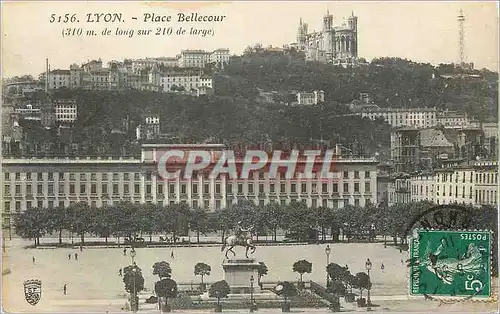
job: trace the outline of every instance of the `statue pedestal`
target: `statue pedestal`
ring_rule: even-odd
[[[255,259],[249,258],[234,258],[230,259],[225,259],[222,264],[224,272],[224,279],[228,284],[231,290],[231,294],[250,294],[251,286],[250,279],[252,275],[254,279],[253,288],[253,293],[261,293],[261,289],[258,283],[259,276],[258,275],[258,269],[260,265]]]

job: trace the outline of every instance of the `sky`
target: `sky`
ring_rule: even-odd
[[[323,16],[327,10],[334,15],[334,25],[342,24],[344,18],[354,13],[358,18],[358,55],[369,60],[376,57],[400,57],[419,62],[428,62],[433,64],[458,62],[459,42],[457,15],[462,8],[465,16],[465,45],[466,61],[473,62],[477,68],[498,69],[498,10],[496,1],[475,2],[353,2],[349,1],[321,2],[306,1],[246,2],[84,2],[69,1],[11,2],[2,1],[2,78],[30,74],[35,76],[45,71],[45,58],[49,58],[51,69],[68,69],[70,64],[100,58],[104,61],[163,56],[174,56],[184,49],[196,49],[211,50],[219,48],[229,48],[233,54],[241,54],[246,46],[258,43],[280,47],[296,41],[297,28],[300,18],[309,24],[309,30],[321,30]],[[192,27],[213,30],[214,36],[201,37],[194,35],[154,35],[155,29],[159,27],[171,27],[175,31],[181,26],[188,29]],[[223,22],[178,23],[176,19],[177,14],[195,12],[201,15],[225,15]],[[85,23],[87,13],[121,13],[124,21],[115,23]],[[91,29],[100,34],[92,36],[61,36],[64,28],[82,28],[83,33]],[[50,23],[52,13],[56,16],[75,13],[79,23]],[[144,13],[160,15],[173,15],[171,22],[143,22]],[[134,30],[134,36],[101,36],[103,28],[111,29],[113,35],[117,28]],[[138,36],[136,31],[152,29],[153,34]]]

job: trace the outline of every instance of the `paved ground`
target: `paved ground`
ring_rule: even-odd
[[[119,311],[126,301],[122,279],[118,274],[118,269],[131,263],[130,255],[124,256],[122,249],[96,249],[84,248],[82,252],[75,249],[26,249],[20,248],[30,242],[13,239],[3,258],[3,269],[9,268],[11,273],[3,276],[3,298],[5,311],[43,311],[47,312],[76,311]],[[364,266],[367,257],[374,263],[371,273],[373,285],[372,300],[381,306],[374,309],[379,312],[396,311],[418,311],[425,312],[462,311],[481,312],[494,310],[497,305],[480,303],[465,305],[461,304],[438,306],[439,302],[406,299],[406,266],[401,264],[401,259],[406,259],[406,255],[393,248],[384,248],[382,244],[329,244],[332,250],[330,261],[343,265],[348,264],[352,273],[365,271]],[[200,279],[193,274],[194,265],[198,262],[204,262],[212,266],[212,273],[204,279],[210,283],[223,278],[221,263],[223,256],[219,247],[181,247],[176,249],[164,248],[137,249],[136,263],[142,268],[147,288],[152,289],[156,279],[151,272],[153,263],[164,260],[170,263],[173,270],[173,278],[179,283],[198,283]],[[309,245],[305,246],[268,246],[258,247],[253,257],[266,263],[269,269],[268,275],[262,281],[297,280],[300,276],[292,271],[292,265],[296,260],[305,259],[313,264],[313,273],[304,275],[304,280],[313,280],[323,285],[326,279],[325,264],[326,266],[325,245]],[[34,307],[28,305],[24,299],[23,280],[37,278],[42,281],[43,289],[41,301]],[[295,310],[301,312],[327,313],[324,310],[318,311],[311,309]],[[62,294],[62,289],[65,282],[68,288],[67,295]],[[243,257],[244,248],[237,248],[236,253]],[[264,310],[260,312],[277,313],[281,310]],[[78,253],[80,260],[74,261],[74,253]],[[382,262],[386,269],[380,270]],[[37,260],[33,265],[32,256]],[[355,307],[348,310],[359,311]],[[236,313],[249,311],[229,311]],[[174,258],[169,257],[173,250]],[[68,254],[72,255],[68,261]],[[152,308],[148,311],[157,311]]]

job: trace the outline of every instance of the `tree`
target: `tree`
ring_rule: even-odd
[[[40,244],[40,237],[45,234],[46,226],[46,210],[41,208],[30,208],[17,216],[14,221],[14,226],[16,234],[23,238],[27,238],[34,239],[35,245],[36,246]]]
[[[197,243],[201,242],[200,241],[200,233],[204,233],[209,230],[208,229],[208,213],[203,209],[196,207],[198,208],[195,208],[190,211],[189,220],[190,227],[192,230],[196,230],[197,235]]]
[[[223,298],[227,298],[229,293],[230,293],[230,288],[228,284],[225,280],[221,280],[214,283],[210,286],[209,291],[209,297],[216,297],[217,299],[217,308],[221,310],[220,299]]]
[[[362,298],[362,294],[363,290],[370,289],[372,285],[370,281],[370,277],[365,273],[364,272],[360,272],[355,275],[356,281],[355,288],[358,288],[360,291],[360,298]]]
[[[350,272],[349,272],[347,267],[343,267],[335,263],[330,263],[327,267],[327,271],[329,278],[330,276],[331,281],[335,281],[339,280],[343,282],[345,282],[346,279],[349,274],[350,276]]]
[[[158,281],[155,284],[155,292],[159,298],[161,298],[165,300],[163,306],[159,300],[163,312],[170,312],[170,308],[168,305],[168,298],[175,298],[177,295],[178,290],[177,289],[177,283],[173,280],[169,278],[165,278]]]
[[[274,291],[277,295],[282,296],[283,296],[284,300],[282,307],[283,312],[289,312],[290,310],[290,305],[287,301],[289,298],[297,295],[297,290],[293,284],[287,281],[282,281],[284,282],[277,282],[279,283],[275,286]]]
[[[153,272],[152,270],[153,275],[157,275],[158,276],[160,280],[164,278],[170,278],[171,276],[172,271],[171,267],[169,263],[165,261],[160,261],[162,262],[157,262],[153,264],[152,269],[153,267]]]
[[[138,300],[137,293],[144,290],[144,278],[142,275],[141,269],[136,265],[131,265],[124,268],[123,282],[124,282],[126,291],[131,294],[131,300],[133,300],[132,305],[133,303],[133,309],[137,309],[138,304]]]
[[[298,272],[300,275],[300,281],[302,284],[303,280],[303,274],[306,273],[311,273],[312,269],[312,263],[311,263],[306,260],[299,260],[293,264],[293,270],[294,272]]]
[[[202,291],[206,290],[205,289],[205,286],[203,280],[204,276],[206,276],[210,275],[211,270],[211,266],[202,262],[200,262],[196,264],[194,268],[194,274],[197,276],[201,276],[201,284],[200,286]]]
[[[261,284],[261,280],[262,276],[267,275],[268,271],[267,265],[263,262],[259,262],[258,273],[258,282],[259,286]]]
[[[87,203],[82,202],[76,203],[69,207],[69,215],[72,219],[72,223],[70,228],[72,232],[80,235],[82,245],[84,243],[84,239],[85,233],[91,231],[93,223],[93,219],[92,214],[90,208]]]

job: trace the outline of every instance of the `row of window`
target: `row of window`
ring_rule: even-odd
[[[60,206],[70,206],[78,202],[76,200],[64,201],[50,200],[46,202],[40,200],[36,201],[25,201],[26,208],[31,208],[35,206],[38,208],[52,208]],[[210,208],[210,201],[204,199],[202,203],[197,200],[193,200],[190,202],[182,199],[181,203],[190,205],[194,208],[199,207]],[[338,199],[323,199],[321,201],[321,207],[339,208],[340,203]],[[274,198],[269,200],[267,203],[275,203],[284,206],[291,201],[284,199]],[[121,199],[108,200],[104,200],[101,202],[102,206],[112,205],[114,203],[118,203],[125,200]],[[14,210],[16,213],[20,213],[22,209],[23,201],[17,201],[13,203],[15,204]],[[4,204],[4,212],[11,213],[11,202],[7,201]],[[175,201],[169,201],[167,204],[160,200],[155,203],[160,206],[168,205],[172,205],[176,203]],[[266,200],[260,199],[254,203],[259,206],[266,206]],[[215,209],[220,209],[222,206],[222,200],[215,200]],[[311,199],[311,207],[314,208],[318,207],[318,199]],[[352,205],[356,206],[360,206],[360,199],[355,198]],[[92,207],[97,207],[97,201],[90,201],[89,204]],[[349,204],[349,199],[342,199],[343,204]],[[371,199],[366,199],[366,205],[371,204]],[[138,204],[142,203],[138,200],[134,200],[133,203]],[[146,201],[146,204],[153,204],[153,201]]]
[[[269,193],[281,192],[286,193],[286,183],[281,183],[278,190],[272,182],[269,186]],[[84,183],[79,185],[79,194],[87,194],[87,184]],[[54,185],[50,182],[47,186],[46,192],[51,195],[54,194]],[[156,194],[164,194],[164,184],[157,184]],[[308,187],[305,182],[300,185],[300,193],[308,193]],[[371,182],[365,182],[364,193],[371,193]],[[94,183],[90,185],[90,194],[97,194],[97,184]],[[254,194],[254,184],[248,183],[246,191],[250,194]],[[101,194],[108,194],[108,184],[101,184]],[[226,187],[227,194],[236,193],[233,189],[233,184],[229,183]],[[4,187],[4,195],[10,195],[11,191],[11,186],[7,183]],[[119,194],[119,184],[112,184],[112,194]],[[123,194],[130,194],[130,184],[123,184]],[[180,194],[187,194],[187,184],[180,184]],[[15,196],[21,196],[21,184],[15,185]],[[328,183],[321,183],[321,189],[322,193],[328,193]],[[65,184],[58,184],[58,191],[60,195],[65,193]],[[210,188],[209,184],[203,184],[203,194],[210,194]],[[244,188],[244,184],[240,183],[237,186],[237,194],[243,194]],[[37,194],[44,194],[44,189],[43,184],[37,184]],[[290,186],[290,193],[297,193],[297,185],[293,182]],[[191,194],[198,194],[198,184],[192,184]],[[33,194],[32,185],[28,184],[26,187],[26,194],[29,195]],[[135,194],[140,194],[140,184],[133,184]],[[349,183],[343,183],[343,193],[349,193]],[[354,193],[360,193],[360,183],[354,183]],[[75,184],[69,184],[69,194],[75,194]],[[175,194],[175,184],[169,184],[169,194]],[[221,184],[215,184],[215,194],[221,194]],[[332,184],[332,193],[339,193],[338,188],[338,183]],[[152,194],[152,185],[147,183],[145,193]],[[265,193],[264,184],[258,184],[258,193]],[[312,183],[312,193],[318,193],[316,183]]]
[[[50,172],[45,176],[48,181],[54,181],[54,178],[58,177],[60,181],[65,180],[65,173],[54,173]],[[121,176],[125,182],[131,179],[131,173],[122,173],[123,177],[118,173],[112,173],[112,181],[118,181]],[[23,178],[20,172],[16,172],[13,177],[16,181],[23,180],[32,180],[32,172],[27,172]],[[108,180],[109,177],[107,173],[90,173],[90,180],[95,182],[100,174],[100,180]],[[253,175],[253,179],[265,180],[264,172],[258,172]],[[36,173],[37,181],[44,181],[44,173],[39,172]],[[80,173],[79,176],[80,181],[86,181],[88,177],[88,173]],[[151,172],[145,172],[145,181],[151,181],[153,173]],[[11,172],[4,172],[4,180],[11,180]],[[77,173],[69,173],[70,182],[76,180]],[[358,171],[354,171],[353,176],[354,179],[361,179],[360,172]],[[343,171],[343,179],[349,179],[350,175],[348,171]],[[286,179],[286,174],[281,172],[277,174],[279,179]],[[133,173],[135,182],[140,180],[140,173]],[[367,170],[364,174],[364,178],[367,179],[371,178],[371,173]],[[209,173],[205,171],[202,175],[203,179],[209,180]],[[313,178],[317,178],[317,173],[313,172]],[[221,174],[215,179],[220,180],[221,178]],[[158,176],[158,180],[165,180]],[[193,174],[194,178],[197,174]]]

